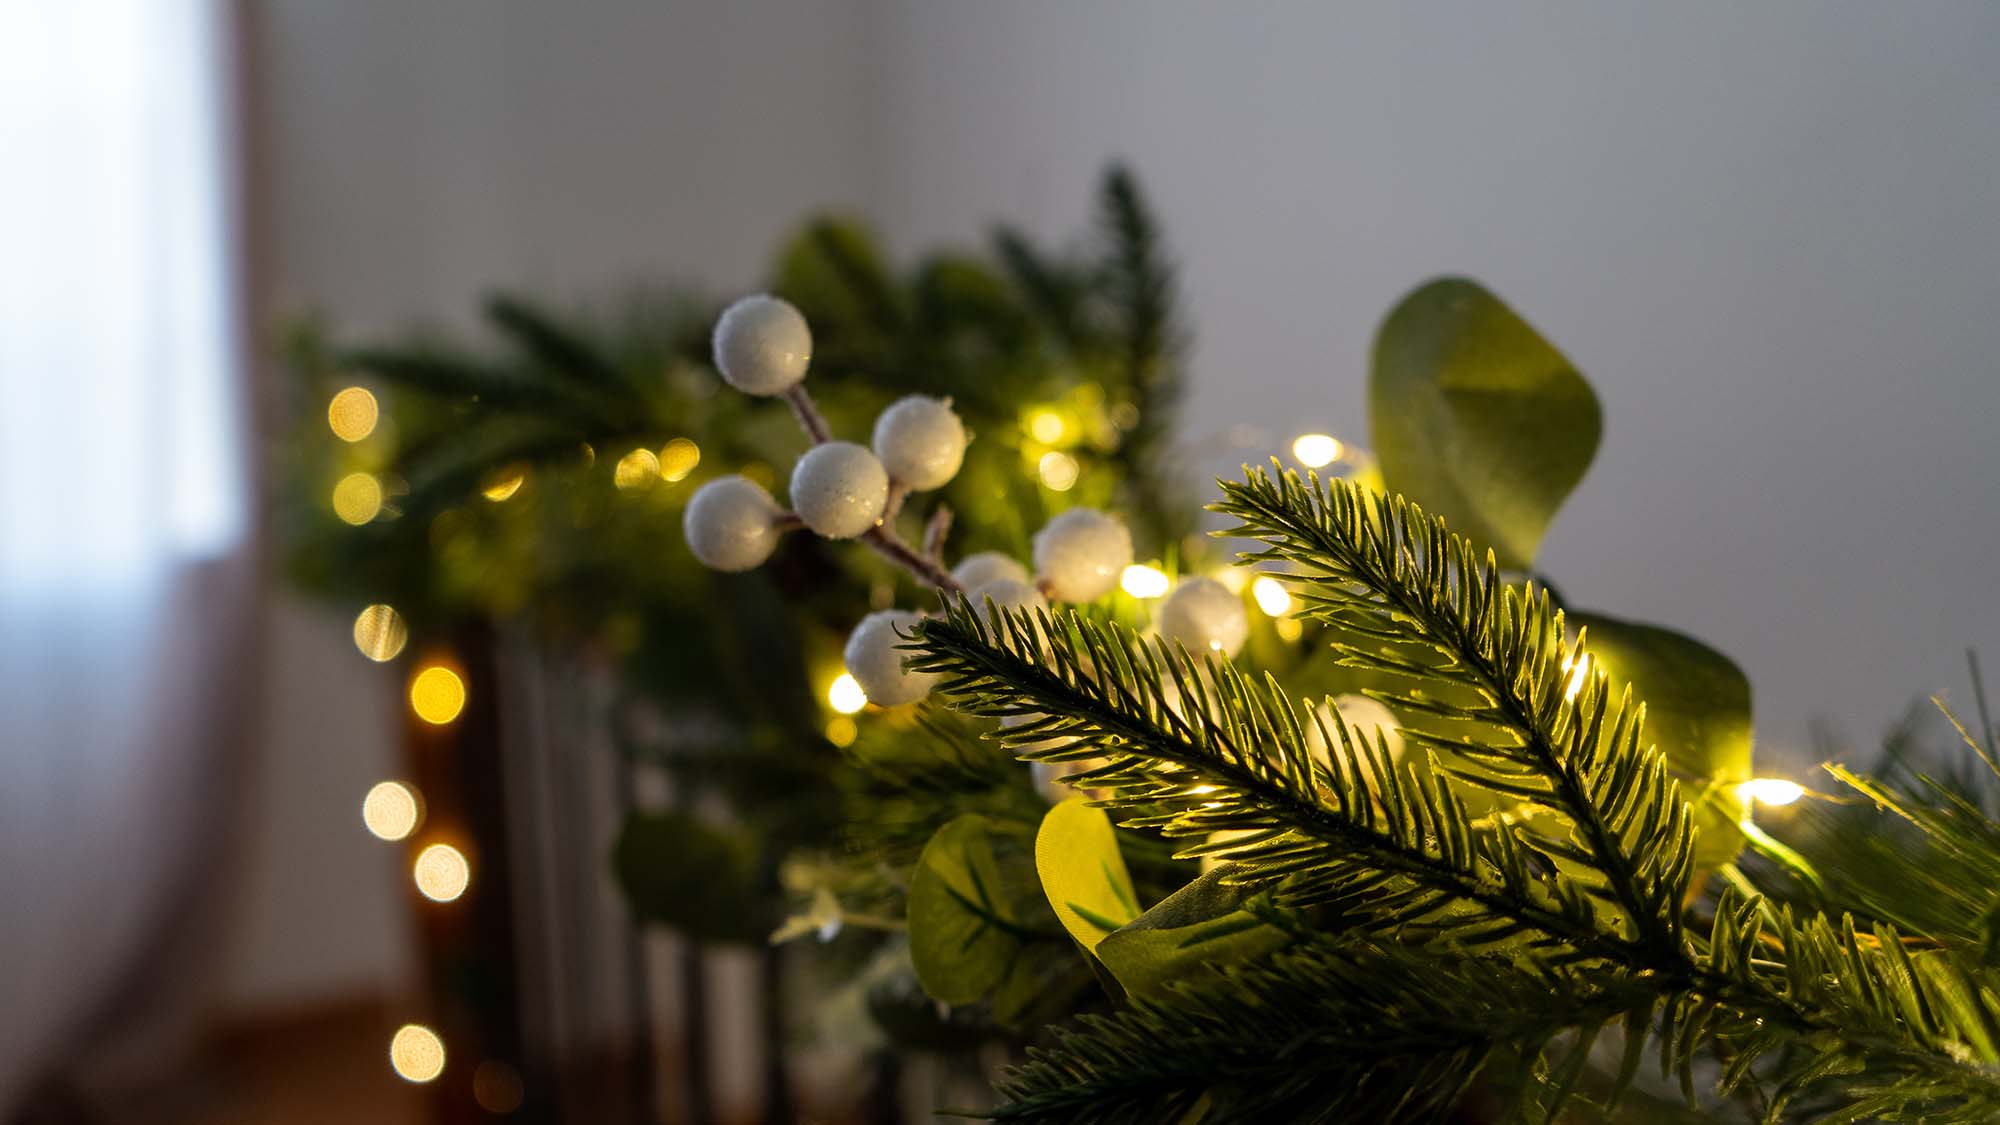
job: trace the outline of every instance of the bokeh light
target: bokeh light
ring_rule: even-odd
[[[686,438],[674,438],[661,449],[658,459],[660,477],[669,482],[678,482],[688,476],[698,465],[701,457],[700,449],[696,443]]]
[[[364,608],[356,617],[353,628],[354,643],[364,656],[375,662],[386,662],[395,658],[406,646],[408,635],[407,626],[401,616],[391,605],[375,604]]]
[[[417,888],[425,897],[437,902],[450,902],[460,897],[468,887],[470,879],[469,863],[460,851],[448,844],[439,843],[427,846],[418,855],[412,867],[413,880]]]
[[[1140,599],[1149,599],[1163,596],[1169,588],[1170,580],[1164,572],[1152,566],[1141,564],[1126,566],[1121,575],[1120,586],[1127,594]]]
[[[1340,458],[1343,452],[1342,443],[1329,435],[1309,432],[1296,438],[1292,447],[1294,457],[1304,466],[1315,469],[1323,467]]]
[[[399,781],[382,781],[371,787],[364,799],[362,813],[364,824],[370,833],[385,841],[399,841],[409,836],[416,828],[421,816],[421,803],[414,789]]]
[[[371,392],[359,386],[351,386],[338,391],[330,400],[327,416],[330,428],[337,437],[346,442],[359,442],[372,434],[378,424],[379,410],[377,401]]]
[[[838,748],[845,748],[853,744],[858,736],[858,727],[853,719],[845,715],[838,715],[827,722],[824,732],[828,741]]]
[[[1569,674],[1569,681],[1565,689],[1565,701],[1574,701],[1582,691],[1587,681],[1590,661],[1590,656],[1586,653],[1573,653],[1571,657],[1565,658],[1561,667]]]
[[[843,715],[850,715],[860,711],[867,705],[867,697],[860,685],[851,674],[843,672],[833,680],[829,687],[827,696],[829,705],[837,712]]]
[[[631,451],[620,458],[614,469],[614,484],[620,489],[636,489],[652,483],[658,479],[660,472],[660,463],[658,458],[651,450],[640,448]]]
[[[1771,778],[1760,778],[1742,783],[1737,787],[1739,795],[1748,800],[1771,806],[1782,806],[1794,803],[1804,795],[1805,789],[1799,783],[1785,779]]]
[[[460,676],[452,669],[440,664],[431,664],[422,669],[411,679],[408,695],[413,712],[423,721],[436,725],[448,724],[457,718],[463,709],[467,696],[465,686]]]
[[[1062,416],[1052,410],[1043,409],[1035,412],[1030,416],[1028,427],[1029,435],[1036,441],[1046,445],[1052,445],[1062,440],[1067,428]]]
[[[502,502],[514,496],[525,482],[527,474],[525,467],[519,466],[510,466],[495,471],[486,481],[481,490],[483,496],[489,501]]]
[[[429,1028],[416,1024],[407,1024],[396,1031],[391,1041],[389,1053],[392,1067],[401,1078],[414,1083],[426,1083],[435,1079],[443,1072],[446,1062],[445,1047],[440,1037]]]
[[[333,509],[338,518],[351,525],[359,526],[372,521],[381,510],[383,499],[383,490],[380,482],[372,474],[357,472],[342,477],[336,484],[332,492],[331,501]]]
[[[1292,598],[1285,586],[1277,579],[1267,575],[1256,577],[1251,584],[1252,595],[1260,609],[1270,617],[1281,617],[1291,609]]]
[[[1038,474],[1042,484],[1052,490],[1059,492],[1068,491],[1077,481],[1079,470],[1076,460],[1068,454],[1052,450],[1041,457],[1038,464]]]

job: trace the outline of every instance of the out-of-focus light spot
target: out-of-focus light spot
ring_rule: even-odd
[[[1033,439],[1045,445],[1052,445],[1062,440],[1067,429],[1064,419],[1055,411],[1044,409],[1035,412],[1029,417],[1028,432]]]
[[[674,438],[662,448],[658,458],[660,477],[669,482],[677,482],[689,475],[699,463],[701,455],[696,443],[686,438]]]
[[[858,727],[853,719],[845,715],[838,715],[826,724],[824,733],[828,741],[838,748],[845,748],[853,744],[858,736]]]
[[[383,499],[383,491],[380,481],[370,473],[356,472],[344,476],[336,483],[331,496],[332,507],[338,518],[351,525],[360,526],[372,521],[381,510]]]
[[[1758,778],[1740,784],[1737,788],[1739,795],[1745,799],[1772,806],[1784,806],[1795,802],[1806,793],[1804,787],[1798,783],[1787,779],[1769,778]]]
[[[1038,473],[1042,484],[1054,491],[1065,492],[1075,485],[1080,470],[1074,458],[1060,451],[1052,451],[1043,455],[1038,464]]]
[[[1285,586],[1275,578],[1265,575],[1256,577],[1251,584],[1253,598],[1264,613],[1272,617],[1281,617],[1292,608],[1292,598]]]
[[[427,898],[437,902],[450,902],[460,897],[468,887],[470,879],[469,865],[463,854],[451,845],[439,843],[427,846],[418,855],[412,867],[413,880],[418,890]]]
[[[1136,405],[1128,402],[1120,402],[1112,407],[1109,414],[1110,420],[1115,428],[1122,431],[1131,429],[1137,426],[1140,420],[1140,412]]]
[[[1338,460],[1342,453],[1342,445],[1338,440],[1326,434],[1312,433],[1298,436],[1292,446],[1294,458],[1307,467],[1317,469]]]
[[[1285,617],[1276,621],[1275,628],[1279,638],[1289,643],[1298,642],[1303,636],[1303,624],[1295,617]]]
[[[511,466],[498,470],[488,478],[481,490],[486,499],[497,503],[507,500],[517,493],[526,479],[526,468],[518,466]]]
[[[494,1115],[507,1115],[519,1108],[524,1101],[524,1085],[520,1074],[513,1066],[498,1060],[486,1060],[475,1069],[472,1086],[475,1099],[481,1108]]]
[[[353,627],[353,640],[360,652],[371,661],[384,662],[394,659],[404,649],[408,636],[407,626],[400,615],[391,605],[375,604],[365,608],[358,614]]]
[[[835,711],[843,715],[850,715],[861,711],[867,704],[866,694],[852,675],[844,672],[833,680],[828,690],[828,703]]]
[[[594,466],[596,459],[596,451],[590,443],[586,442],[580,445],[580,454],[582,467],[587,468]]]
[[[399,1029],[392,1038],[389,1053],[392,1067],[401,1078],[414,1083],[427,1083],[437,1078],[444,1070],[446,1063],[445,1047],[440,1037],[429,1028],[415,1024],[408,1024]]]
[[[465,705],[467,693],[463,681],[455,671],[442,665],[432,664],[420,670],[411,680],[408,694],[412,710],[423,721],[436,725],[448,724],[457,718]]]
[[[330,401],[327,415],[330,428],[337,437],[346,442],[359,442],[372,434],[378,424],[379,408],[375,396],[367,389],[357,386],[350,386],[336,393]]]
[[[1148,599],[1162,597],[1170,588],[1170,580],[1164,572],[1150,565],[1136,564],[1125,567],[1121,576],[1121,587],[1127,594],[1140,599]]]
[[[639,448],[631,451],[620,458],[614,469],[614,484],[620,489],[636,489],[652,483],[660,475],[660,463],[658,457],[649,449]]]
[[[364,799],[362,813],[364,823],[370,833],[386,841],[398,841],[407,837],[415,830],[421,815],[421,806],[416,792],[408,785],[395,781],[382,781],[371,787]]]
[[[1564,667],[1569,673],[1569,680],[1565,690],[1565,701],[1574,701],[1582,691],[1587,681],[1590,661],[1588,653],[1578,653],[1564,660]]]
[[[1249,580],[1249,573],[1241,567],[1227,567],[1212,576],[1233,593],[1240,595],[1244,590]]]

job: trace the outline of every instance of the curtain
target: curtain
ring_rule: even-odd
[[[0,0],[0,983],[0,1115],[37,1072],[107,1036],[174,972],[157,960],[205,883],[202,865],[215,862],[215,797],[234,788],[228,749],[232,681],[242,673],[250,577],[245,432],[233,243],[228,13],[220,0]]]

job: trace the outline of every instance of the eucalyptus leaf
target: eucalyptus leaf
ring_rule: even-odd
[[[1024,854],[1019,854],[991,820],[977,814],[963,814],[944,825],[925,846],[912,877],[906,905],[911,959],[919,982],[932,998],[950,1004],[970,1004],[1018,983],[1015,979],[1032,973],[1032,959],[1025,952],[1029,943],[1054,935],[1040,924],[1046,913],[1040,906]]]
[[[1172,981],[1185,979],[1201,967],[1244,960],[1278,950],[1291,942],[1288,933],[1245,905],[1260,893],[1226,882],[1234,865],[1224,864],[1200,876],[1101,941],[1094,951],[1129,995],[1158,996]]]
[[[1444,278],[1422,285],[1397,304],[1380,327],[1375,341],[1370,392],[1371,429],[1385,487],[1419,502],[1429,514],[1444,517],[1454,531],[1494,551],[1502,567],[1527,570],[1556,511],[1587,470],[1601,438],[1601,410],[1591,386],[1561,353],[1489,291],[1467,278]]]
[[[631,814],[621,827],[612,855],[615,874],[635,915],[646,922],[668,926],[695,940],[763,944],[773,924],[767,891],[758,878],[758,845],[750,835],[710,825],[682,812],[650,811]]]
[[[1614,696],[1628,684],[1646,706],[1647,738],[1661,749],[1696,814],[1696,863],[1699,870],[1710,870],[1735,858],[1745,842],[1738,824],[1748,810],[1736,787],[1753,777],[1751,684],[1731,659],[1700,641],[1670,629],[1584,612],[1566,613],[1567,623],[1587,630],[1584,649],[1608,676]]]
[[[1048,809],[1036,837],[1035,860],[1045,896],[1067,932],[1092,952],[1107,935],[1137,918],[1140,913],[1133,884],[1118,846],[1115,830],[1106,814],[1082,797],[1072,797]]]

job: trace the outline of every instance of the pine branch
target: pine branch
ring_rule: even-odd
[[[1558,833],[1534,828],[1538,851],[1581,862],[1602,878],[1597,891],[1618,905],[1660,968],[1680,959],[1679,907],[1691,874],[1694,840],[1690,814],[1666,772],[1665,756],[1641,743],[1643,711],[1628,691],[1612,708],[1605,674],[1593,667],[1576,696],[1569,695],[1570,669],[1582,652],[1565,639],[1561,616],[1544,592],[1503,586],[1491,551],[1481,560],[1470,545],[1403,498],[1381,498],[1345,481],[1272,477],[1256,469],[1242,483],[1224,482],[1225,500],[1214,509],[1243,521],[1233,532],[1266,543],[1252,558],[1289,563],[1305,571],[1296,581],[1306,616],[1378,639],[1374,645],[1335,641],[1334,651],[1347,663],[1459,688],[1458,698],[1418,687],[1382,695],[1390,703],[1506,734],[1461,742],[1466,756],[1445,766],[1470,783],[1542,803],[1570,822]]]

